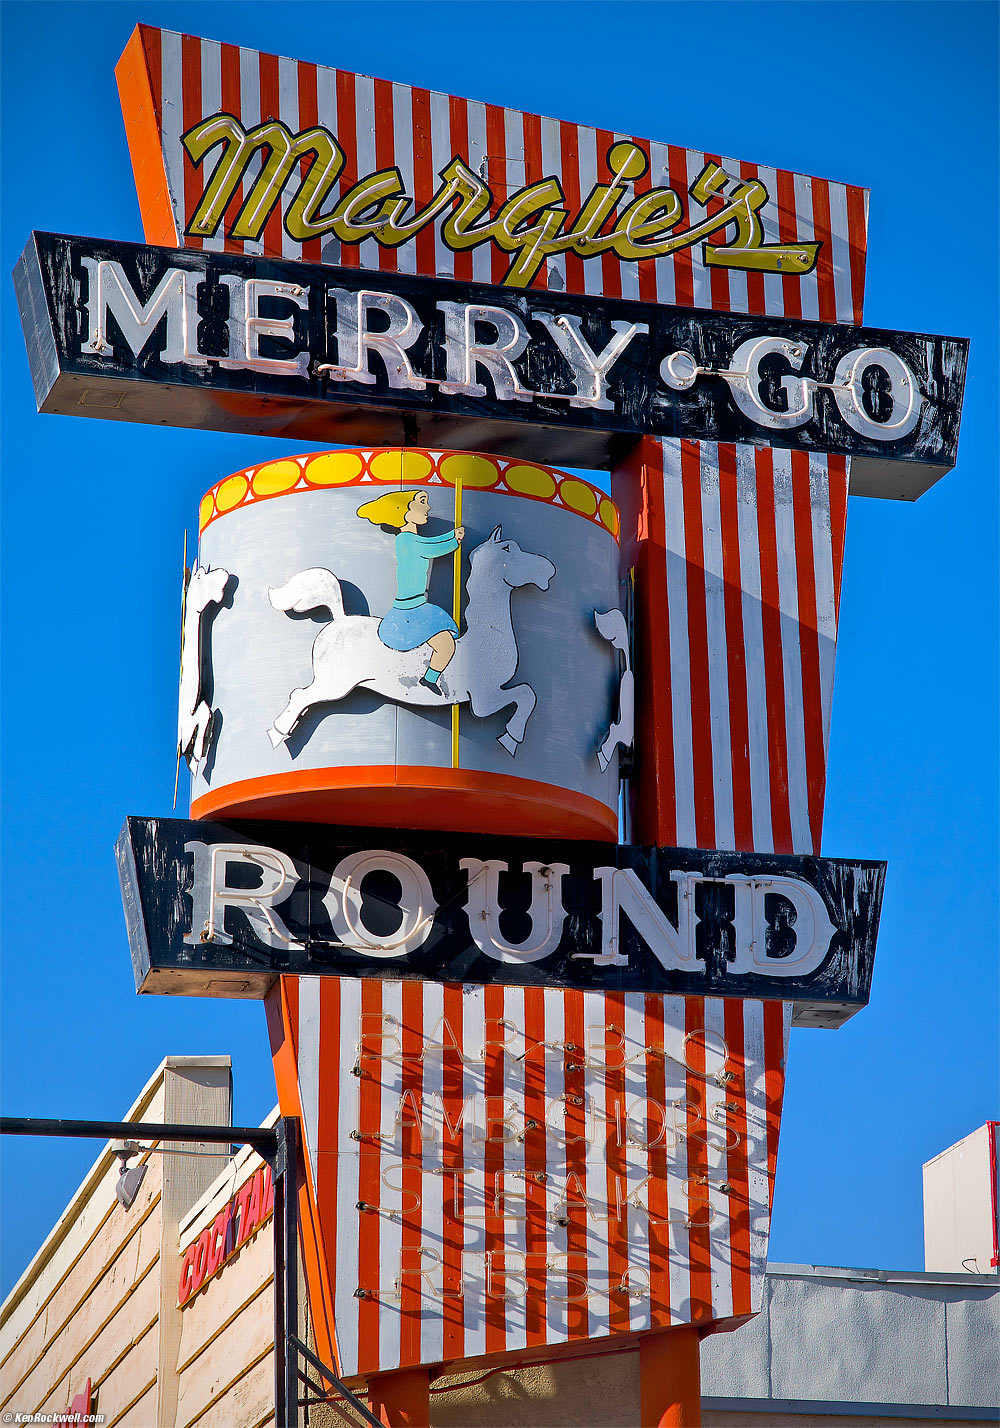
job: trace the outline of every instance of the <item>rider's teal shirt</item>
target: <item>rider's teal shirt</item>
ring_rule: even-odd
[[[426,601],[432,560],[457,549],[459,544],[453,532],[437,536],[423,536],[415,532],[402,531],[395,539],[395,549],[397,584],[394,607],[398,609],[412,609]]]

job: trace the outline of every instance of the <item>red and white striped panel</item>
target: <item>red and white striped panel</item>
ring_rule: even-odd
[[[790,1013],[781,1003],[411,982],[305,977],[282,979],[284,1035],[297,1053],[297,1088],[278,1075],[283,1112],[301,1114],[323,1273],[310,1276],[314,1320],[335,1323],[337,1361],[342,1376],[531,1351],[671,1325],[739,1318],[757,1310],[766,1255]]]
[[[643,671],[637,722],[642,756],[634,785],[638,801],[636,835],[647,841],[673,846],[819,854],[849,480],[848,458],[728,444],[650,439],[638,443],[626,466],[613,475],[613,490],[623,511],[624,556],[636,568],[640,631],[636,658]]]
[[[224,110],[249,128],[275,117],[294,133],[319,124],[334,134],[348,159],[335,191],[337,196],[374,170],[397,166],[416,210],[427,203],[440,183],[439,172],[456,154],[488,181],[497,205],[519,189],[553,175],[562,185],[571,225],[593,185],[609,181],[603,158],[612,144],[628,136],[142,25],[122,60],[143,69],[142,106],[122,89],[141,207],[148,231],[162,231],[160,208],[169,202],[174,236],[153,241],[328,262],[342,265],[500,283],[511,259],[490,243],[456,255],[443,243],[439,222],[393,251],[371,239],[343,247],[334,237],[296,242],[284,231],[279,204],[259,241],[185,237],[184,231],[206,181],[184,152],[179,137],[203,118]],[[682,198],[686,213],[678,232],[720,208],[722,199],[711,199],[704,210],[687,193],[707,160],[716,160],[733,176],[760,179],[770,196],[761,214],[766,242],[819,241],[822,245],[814,272],[801,276],[706,268],[699,242],[674,254],[636,263],[606,253],[586,260],[575,254],[551,255],[534,280],[534,286],[737,312],[797,316],[832,322],[861,322],[867,228],[867,190],[635,138],[650,160],[649,171],[633,185],[635,194],[670,185]],[[163,159],[149,153],[150,107]],[[246,194],[246,181],[229,204],[228,219],[233,220]],[[153,183],[150,164],[163,163],[166,178]],[[259,153],[248,174],[250,183],[262,167]]]

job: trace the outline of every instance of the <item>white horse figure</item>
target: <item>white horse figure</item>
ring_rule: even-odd
[[[327,608],[332,621],[316,638],[312,650],[313,682],[307,687],[293,690],[285,707],[267,732],[273,748],[286,741],[304,712],[316,704],[339,701],[358,686],[405,704],[434,707],[468,702],[474,715],[485,718],[513,704],[517,707],[497,741],[514,757],[536,702],[536,693],[527,683],[504,687],[515,674],[519,656],[511,616],[512,591],[530,584],[546,591],[556,568],[546,557],[524,551],[513,541],[504,539],[499,525],[483,543],[471,552],[467,589],[466,630],[457,640],[455,654],[439,681],[440,695],[420,683],[428,662],[427,646],[400,652],[385,646],[378,637],[379,616],[346,616],[339,579],[324,567],[300,571],[280,588],[268,590],[271,604],[278,611],[302,613]]]
[[[231,574],[220,567],[210,570],[196,565],[187,580],[182,631],[181,664],[178,723],[178,758],[184,757],[192,769],[196,769],[206,755],[211,740],[213,717],[209,705],[202,697],[203,675],[203,660],[202,637],[204,613],[211,606],[222,602]]]
[[[594,611],[595,625],[600,635],[606,640],[622,655],[624,667],[621,674],[618,696],[618,718],[611,726],[597,751],[598,764],[603,774],[609,766],[616,748],[620,746],[626,751],[630,749],[634,740],[634,677],[630,661],[628,626],[624,612],[616,607],[604,612]]]

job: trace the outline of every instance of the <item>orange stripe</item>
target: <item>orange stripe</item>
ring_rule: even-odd
[[[182,121],[184,132],[202,118],[201,64],[202,41],[187,35],[181,35],[182,55]],[[185,228],[196,207],[202,188],[201,179],[185,149],[183,155],[184,222]],[[204,241],[199,237],[184,234],[183,246],[201,249]]]
[[[604,252],[598,259],[601,265],[603,296],[610,298],[622,298],[622,264],[614,252]],[[615,142],[613,132],[599,128],[596,132],[596,157],[597,185],[610,178],[610,170],[607,163],[607,154]],[[604,231],[609,230],[616,220],[612,217],[603,224]],[[630,200],[627,193],[618,211],[626,206]],[[636,265],[641,269],[643,264]],[[588,260],[593,263],[595,258]]]
[[[390,168],[395,165],[395,151],[396,143],[394,129],[393,87],[389,81],[375,79],[373,99],[375,151],[377,169]],[[397,250],[378,245],[378,267],[380,271],[398,271]]]
[[[318,126],[318,90],[317,65],[298,61],[297,67],[298,125],[299,131]],[[318,236],[304,240],[300,246],[303,261],[322,261],[322,241]],[[300,177],[305,178],[312,163],[317,161],[315,156],[306,155],[299,162]]]
[[[670,1322],[670,1259],[671,1255],[669,1215],[669,1131],[666,1121],[666,1070],[663,1052],[664,1040],[664,1001],[662,996],[647,995],[645,999],[645,1036],[647,1051],[645,1058],[645,1088],[647,1096],[663,1107],[664,1125],[662,1137],[648,1152],[648,1171],[652,1178],[648,1193],[649,1219],[648,1232],[651,1326],[668,1326]]]
[[[685,440],[681,444],[681,464],[686,570],[691,702],[691,726],[696,838],[698,847],[711,848],[716,846],[710,682],[702,511],[701,468],[701,444]]]
[[[467,107],[467,101],[449,95],[449,125],[452,154],[460,156],[467,161],[469,157]],[[471,250],[466,249],[453,254],[453,276],[457,279],[468,281],[473,280],[473,258]]]
[[[609,1328],[612,1333],[629,1332],[631,1300],[629,1296],[616,1291],[615,1287],[621,1284],[629,1265],[629,1210],[625,1208],[620,1218],[611,1218],[612,1207],[616,1205],[617,1181],[622,1181],[628,1196],[626,1135],[625,1052],[624,1045],[616,1059],[614,1049],[619,1041],[616,1032],[620,1031],[624,1043],[625,1017],[625,1000],[623,992],[610,992],[604,997],[605,1021],[608,1031],[604,1050],[605,1072],[605,1128],[598,1133],[606,1136],[606,1162],[605,1189],[608,1218],[607,1223],[608,1285],[611,1289],[609,1296]]]
[[[261,123],[281,118],[280,99],[279,64],[277,56],[259,54],[259,72]],[[283,218],[284,201],[280,196],[265,224],[262,236],[264,253],[280,257],[282,252]]]
[[[782,243],[795,243],[798,239],[795,208],[794,176],[788,171],[776,170],[776,197],[778,212],[779,237]],[[801,279],[794,275],[782,275],[782,301],[783,315],[787,317],[801,317]]]
[[[695,1036],[685,1044],[688,1068],[686,1079],[687,1117],[687,1170],[688,1216],[691,1221],[688,1232],[691,1298],[691,1323],[711,1318],[712,1308],[711,1254],[709,1227],[707,1222],[710,1200],[707,1184],[699,1183],[707,1174],[707,1157],[704,1127],[707,1101],[702,1074],[705,1069],[704,1037]],[[686,997],[685,1002],[685,1033],[702,1032],[705,1026],[705,998]]]
[[[432,127],[429,90],[415,87],[411,92],[412,98],[413,167],[414,177],[414,211],[427,205],[435,189],[432,147]],[[418,273],[435,274],[435,241],[434,224],[427,224],[418,232],[415,239],[416,267]]]
[[[566,206],[570,216],[563,231],[571,226],[581,207],[581,184],[579,160],[579,126],[559,120],[560,157],[562,173],[561,182],[565,197]],[[565,256],[566,290],[570,292],[585,292],[584,263],[580,256],[568,251]]]
[[[757,448],[755,452],[758,529],[760,557],[762,622],[765,673],[765,695],[767,711],[769,784],[773,850],[782,853],[794,853],[789,804],[786,714],[781,637],[781,614],[778,575],[773,474],[773,454],[770,448]]]
[[[747,271],[746,275],[747,289],[747,312],[753,314],[762,314],[766,313],[764,274],[760,272]],[[739,167],[740,176],[744,179],[759,179],[758,165],[749,163],[741,163]]]
[[[690,226],[690,198],[688,192],[687,157],[685,149],[671,144],[668,148],[668,166],[669,184],[677,193],[686,210],[687,218],[686,226]],[[693,279],[691,250],[686,246],[673,255],[675,290],[674,302],[677,306],[693,306]]]
[[[574,1046],[574,1051],[565,1050],[565,1095],[581,1099],[580,1107],[566,1100],[565,1122],[567,1139],[565,1161],[567,1183],[575,1175],[574,1187],[586,1184],[586,1076],[585,1071],[586,1049],[584,1037],[584,993],[577,991],[563,991],[565,1042]],[[566,1231],[567,1269],[589,1283],[587,1247],[587,1208],[578,1195],[568,1196],[564,1214],[571,1221]],[[567,1336],[571,1339],[587,1338],[590,1334],[588,1300],[574,1298],[566,1307]],[[568,1293],[575,1293],[576,1279],[567,1279]]]
[[[489,103],[485,107],[486,114],[487,182],[493,194],[493,214],[508,195],[508,179],[506,163],[505,109]],[[511,259],[495,244],[490,243],[491,281],[495,284],[500,284]]]
[[[863,305],[865,278],[867,234],[866,230],[864,189],[852,186],[847,186],[847,201],[851,286],[853,306],[853,321],[859,325],[863,319]]]
[[[464,1076],[461,1054],[464,992],[462,984],[450,983],[443,988],[443,1018],[448,1025],[457,1029],[454,1047],[446,1037],[446,1047],[442,1054],[442,1098],[452,1124],[456,1123],[463,1107]],[[465,1193],[462,1173],[443,1176],[442,1215],[442,1249],[445,1285],[450,1289],[462,1289]],[[465,1300],[450,1293],[442,1303],[444,1360],[460,1360],[465,1353],[464,1330]],[[455,1172],[461,1172],[465,1164],[463,1133],[451,1139],[442,1129],[442,1166],[451,1166]]]
[[[504,1154],[502,1137],[506,1133],[496,1122],[504,1117],[504,1053],[498,1049],[487,1053],[484,1071],[484,1091],[487,1121],[483,1160],[484,1212],[485,1225],[484,1248],[491,1257],[492,1295],[487,1295],[485,1306],[486,1354],[501,1352],[506,1348],[506,1323],[505,1300],[500,1296],[509,1292],[506,1281],[505,1230],[504,1219],[496,1213],[496,1199],[503,1185]],[[487,1024],[503,1020],[505,1011],[503,987],[487,986],[484,995],[484,1016]],[[499,1130],[499,1136],[494,1137],[493,1132]],[[512,1285],[520,1281],[512,1278]]]
[[[546,1182],[535,1177],[546,1175],[545,1070],[545,990],[540,987],[527,987],[525,991],[524,1035],[527,1051],[524,1060],[524,1119],[537,1122],[537,1129],[526,1129],[524,1142],[525,1245],[528,1261],[529,1298],[526,1307],[526,1343],[529,1348],[546,1342],[547,1331],[545,1305],[547,1280],[545,1265],[548,1237]],[[533,1055],[531,1051],[541,1043],[543,1055]]]
[[[623,568],[635,567],[636,646],[640,717],[637,730],[637,763],[650,773],[632,784],[634,835],[640,841],[669,846],[677,845],[672,700],[669,657],[671,632],[666,576],[666,542],[662,443],[649,437],[638,440],[623,464],[612,471],[612,496],[621,513]]]
[[[161,38],[159,29],[140,25],[132,32],[115,70],[131,164],[138,194],[144,237],[148,244],[178,246],[179,240],[167,183],[161,148],[162,82]]]
[[[821,242],[815,273],[818,290],[818,305],[819,319],[824,322],[834,323],[838,321],[837,302],[834,274],[830,195],[829,182],[813,177],[811,184],[814,230],[814,240]]]
[[[785,1075],[786,1043],[784,1032],[784,1004],[776,1001],[764,1001],[763,1006],[765,1086],[767,1136],[767,1164],[770,1201],[773,1209],[774,1186]]]
[[[593,798],[533,780],[464,770],[400,765],[379,765],[293,771],[234,782],[212,790],[191,802],[191,817],[198,819],[217,817],[270,818],[383,827],[393,823],[400,827],[445,831],[502,833],[522,836],[591,838],[603,841],[617,840],[617,813]]]
[[[543,164],[540,117],[533,114],[523,114],[524,149],[526,176],[526,187],[539,182],[545,177]],[[543,289],[547,288],[548,259],[542,265],[534,281],[533,286]]]
[[[731,311],[730,281],[730,274],[726,268],[709,268],[711,300],[711,308],[716,311]],[[725,206],[725,199],[721,196],[710,197],[705,209],[707,214],[713,216]],[[705,154],[704,158],[706,163],[713,162],[722,167],[722,156]]]
[[[657,299],[656,270],[657,258],[647,258],[637,262],[639,295],[641,301],[655,303]],[[652,186],[652,171],[651,162],[644,175],[634,182],[634,193],[636,197],[651,191]],[[634,136],[630,136],[631,143],[641,146],[649,158],[651,148],[647,142],[637,140]]]

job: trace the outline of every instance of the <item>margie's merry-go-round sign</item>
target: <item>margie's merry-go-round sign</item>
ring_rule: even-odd
[[[280,1108],[302,1120],[306,1172],[302,1245],[316,1349],[345,1376],[586,1352],[588,1343],[682,1325],[731,1328],[760,1307],[790,1023],[836,1026],[868,1001],[884,867],[819,858],[847,492],[913,500],[955,464],[967,350],[963,340],[861,328],[867,221],[863,189],[139,25],[116,70],[147,244],[33,233],[14,274],[38,410],[354,445],[262,462],[219,479],[201,501],[199,554],[186,574],[177,755],[191,766],[191,823],[130,819],[117,848],[137,987],[181,994],[266,997]],[[615,847],[623,776],[640,843]],[[614,498],[554,463],[610,468]]]

